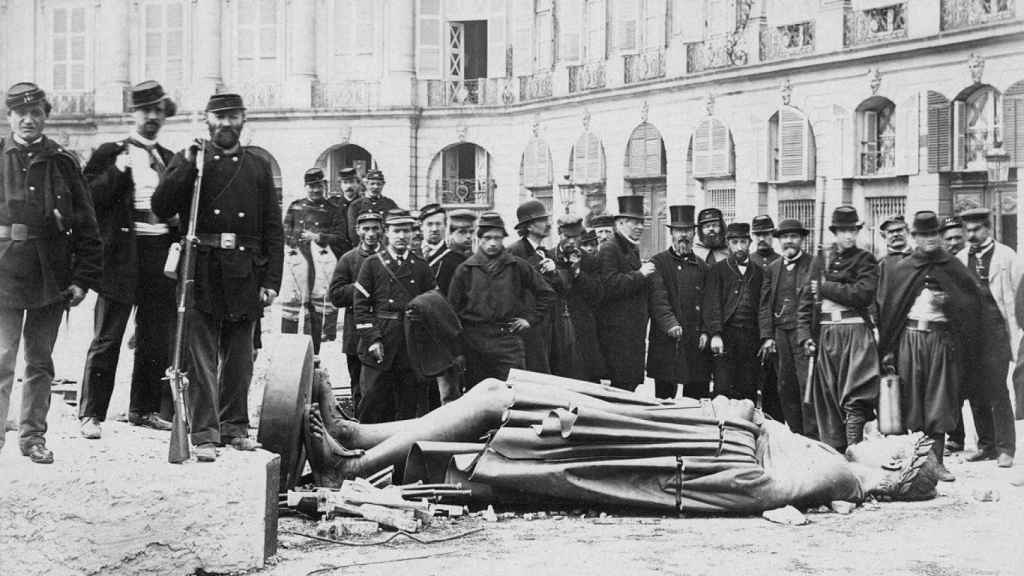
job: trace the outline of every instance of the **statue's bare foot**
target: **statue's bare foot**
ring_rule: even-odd
[[[317,404],[313,404],[310,408],[307,419],[306,436],[306,451],[317,486],[335,488],[340,487],[343,480],[353,477],[356,469],[355,460],[363,455],[364,451],[360,449],[347,449],[331,436],[321,417],[320,408]]]

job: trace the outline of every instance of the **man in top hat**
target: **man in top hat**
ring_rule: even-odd
[[[939,463],[939,480],[952,481],[955,477],[942,465],[946,433],[954,430],[960,405],[959,388],[963,358],[977,357],[978,331],[978,311],[981,307],[980,288],[964,265],[943,249],[938,215],[931,211],[920,211],[915,214],[912,233],[916,248],[910,255],[892,264],[886,274],[885,283],[879,287],[879,353],[883,356],[882,366],[894,367],[901,378],[903,428],[924,433],[933,440],[933,450]]]
[[[339,170],[339,187],[336,194],[328,196],[328,200],[339,215],[343,223],[339,232],[339,238],[336,250],[343,254],[347,253],[359,243],[357,236],[350,236],[348,226],[348,211],[352,202],[360,197],[362,186],[356,168],[352,167],[347,167]]]
[[[45,437],[52,382],[54,376],[52,354],[62,314],[70,306],[78,306],[88,290],[98,288],[101,278],[102,246],[90,196],[74,155],[43,134],[51,107],[43,90],[28,81],[12,85],[5,96],[11,134],[0,142],[0,419],[6,425],[19,345],[24,338],[25,366],[19,441],[21,452],[34,463],[53,463],[53,453],[46,448]],[[0,450],[4,444],[4,434],[0,430]]]
[[[1020,282],[1021,271],[1016,261],[1017,256],[1014,250],[992,238],[990,212],[982,207],[965,211],[960,214],[969,247],[968,251],[962,251],[956,256],[974,276],[981,288],[981,306],[978,312],[982,326],[977,349],[980,354],[967,360],[971,369],[967,397],[970,402],[978,439],[977,450],[966,455],[965,459],[970,462],[996,459],[999,467],[1012,467],[1015,453],[1015,425],[1006,380],[1009,365],[1013,358],[1013,342],[1019,337],[1015,295]]]
[[[524,259],[539,272],[560,297],[564,296],[565,287],[557,271],[555,262],[541,242],[550,235],[551,217],[542,202],[535,200],[528,200],[517,208],[517,222],[515,228],[520,239],[509,246],[508,251],[511,255]],[[550,353],[553,325],[561,307],[557,304],[549,308],[549,315],[538,324],[532,324],[530,330],[524,334],[527,370],[545,373],[551,373]]]
[[[354,312],[358,342],[358,355],[363,364],[360,377],[360,385],[362,396],[358,414],[361,422],[376,423],[415,418],[419,407],[426,405],[426,387],[420,386],[412,370],[405,341],[404,314],[408,303],[417,296],[435,287],[434,279],[426,262],[411,252],[412,230],[415,220],[407,210],[393,209],[385,216],[386,249],[366,258],[359,270],[354,296]]]
[[[808,356],[816,355],[811,397],[821,441],[841,452],[862,440],[864,424],[872,417],[878,394],[878,353],[873,334],[869,310],[874,301],[878,278],[878,265],[874,255],[856,246],[858,234],[863,225],[854,207],[843,205],[833,211],[830,229],[836,239],[827,256],[828,267],[820,273],[812,271],[809,287],[802,295],[798,311],[798,337]],[[820,295],[819,326],[812,325],[816,301]]]
[[[963,225],[959,216],[951,216],[944,219],[940,227],[939,232],[942,237],[944,249],[951,254],[957,256],[966,245],[964,237]]]
[[[731,398],[755,400],[761,385],[761,371],[758,361],[759,338],[758,317],[763,269],[750,261],[749,250],[751,241],[749,224],[737,222],[728,225],[725,233],[730,256],[711,265],[707,277],[704,299],[703,323],[711,337],[710,346],[714,359],[715,395],[721,394]]]
[[[579,357],[580,367],[577,377],[592,382],[599,382],[606,372],[605,363],[598,339],[597,315],[603,295],[603,288],[600,277],[600,262],[597,255],[598,241],[596,233],[592,230],[584,230],[579,238],[578,259],[575,264],[570,260],[572,279],[566,298],[566,302],[576,337],[576,347]]]
[[[505,250],[503,242],[507,235],[504,222],[498,212],[486,211],[479,216],[476,233],[479,241],[478,250],[457,268],[448,292],[448,299],[462,323],[467,372],[465,384],[468,389],[485,378],[506,379],[511,368],[526,368],[525,347],[522,339],[523,333],[546,318],[556,298],[554,291],[535,268],[522,259],[511,255]]]
[[[552,337],[550,353],[551,372],[555,375],[573,378],[582,378],[583,372],[577,345],[577,332],[572,320],[568,305],[569,296],[574,287],[574,282],[582,272],[581,266],[582,256],[579,246],[579,242],[584,230],[582,217],[575,215],[566,215],[559,218],[557,224],[559,241],[553,255],[559,280],[560,288],[555,290],[559,297],[552,315]]]
[[[348,232],[350,239],[355,237],[356,220],[359,214],[366,211],[372,211],[385,214],[390,210],[398,208],[397,203],[392,199],[383,195],[385,180],[382,171],[374,169],[368,171],[364,180],[366,185],[366,195],[356,199],[352,200],[348,208]]]
[[[228,444],[238,450],[253,450],[259,445],[248,438],[248,391],[252,375],[254,330],[265,306],[270,306],[281,288],[284,248],[281,207],[267,161],[240,145],[239,138],[247,117],[241,96],[229,93],[213,94],[206,105],[206,121],[211,141],[206,142],[196,230],[198,238],[192,305],[186,315],[188,323],[187,353],[190,381],[191,434],[199,461],[215,461],[218,444]],[[194,144],[174,156],[152,198],[152,211],[164,219],[177,214],[188,217],[197,172],[198,148]]]
[[[759,308],[759,327],[762,343],[760,353],[762,357],[774,357],[775,363],[777,392],[784,421],[793,432],[817,439],[816,424],[812,406],[803,404],[807,382],[807,357],[799,338],[797,309],[802,296],[808,288],[811,272],[812,257],[804,249],[804,243],[809,232],[798,219],[786,219],[780,223],[774,234],[779,241],[782,250],[781,257],[768,264],[763,277]]]
[[[136,336],[128,421],[134,424],[161,430],[170,430],[171,424],[160,416],[161,409],[170,410],[170,390],[163,378],[170,361],[171,338],[175,320],[175,281],[164,275],[163,269],[171,244],[179,239],[178,218],[160,219],[151,211],[150,200],[173,154],[156,141],[167,118],[174,115],[177,107],[156,81],[144,81],[131,89],[133,131],[127,138],[102,144],[92,155],[83,172],[90,190],[104,247],[103,273],[94,314],[95,333],[86,358],[79,412],[82,436],[92,439],[99,439],[113,390],[121,345],[133,307],[136,307]]]
[[[649,302],[650,320],[647,359],[647,375],[655,380],[655,393],[658,398],[675,398],[679,384],[683,385],[684,394],[690,397],[702,398],[710,396],[711,359],[708,347],[708,335],[703,326],[701,310],[708,265],[692,252],[695,227],[694,206],[669,206],[670,220],[668,224],[672,244],[668,249],[650,258],[656,270],[650,278]]]
[[[619,210],[615,217],[615,236],[598,248],[604,295],[598,319],[598,334],[612,386],[633,391],[644,379],[645,332],[648,320],[648,279],[655,271],[654,263],[641,261],[639,247],[644,228],[645,217],[643,195],[631,195],[618,197]]]
[[[759,215],[754,217],[751,223],[751,233],[755,249],[750,254],[750,261],[765,271],[770,263],[778,259],[780,255],[773,247],[775,227],[773,220],[769,215]],[[764,412],[780,422],[784,417],[777,391],[775,356],[762,349],[759,353],[762,375],[762,408]]]
[[[594,231],[598,240],[600,245],[613,238],[615,233],[614,216],[607,214],[602,214],[591,217],[590,229]]]
[[[694,245],[694,253],[710,265],[728,258],[729,252],[723,235],[726,225],[721,211],[716,208],[705,208],[698,213],[697,232],[698,240]]]
[[[342,351],[346,356],[354,409],[358,413],[362,397],[360,383],[362,363],[358,355],[354,313],[354,297],[357,290],[357,280],[362,264],[379,250],[383,229],[383,216],[375,212],[364,212],[357,217],[356,233],[360,243],[340,258],[335,268],[330,285],[330,298],[334,306],[345,309],[342,338]]]

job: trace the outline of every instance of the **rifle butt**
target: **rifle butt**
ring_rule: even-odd
[[[169,448],[168,463],[177,464],[187,461],[190,457],[190,448],[187,427],[183,414],[176,412],[172,422],[171,438]]]
[[[804,393],[802,401],[804,405],[809,405],[812,401],[812,389],[814,381],[815,356],[810,356],[808,359],[808,373]]]

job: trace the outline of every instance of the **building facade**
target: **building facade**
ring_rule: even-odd
[[[864,215],[868,244],[881,244],[874,226],[889,214],[931,208],[945,215],[976,205],[993,209],[997,236],[1014,247],[1024,227],[1016,209],[1024,195],[1024,10],[1013,0],[297,0],[0,0],[0,86],[33,79],[51,93],[56,107],[49,132],[85,159],[100,142],[121,137],[129,128],[124,96],[130,84],[156,78],[173,93],[181,108],[162,138],[177,147],[201,132],[199,110],[213,91],[240,91],[249,107],[244,142],[271,157],[285,200],[301,195],[303,170],[318,164],[335,176],[342,166],[379,167],[387,177],[386,193],[413,208],[429,202],[499,210],[511,219],[519,201],[536,196],[558,213],[614,211],[617,195],[635,193],[646,196],[652,229],[643,248],[648,254],[664,246],[667,204],[684,203],[720,207],[728,218],[748,220],[759,213],[798,218],[814,228],[820,207],[852,202]]]

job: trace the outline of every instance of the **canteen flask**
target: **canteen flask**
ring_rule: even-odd
[[[878,424],[880,433],[884,435],[898,435],[904,433],[902,422],[900,386],[900,378],[892,366],[887,366],[885,375],[880,378],[880,383],[878,407]]]
[[[182,251],[181,242],[173,242],[169,247],[163,270],[164,275],[171,279],[177,280],[178,276],[178,269]]]

